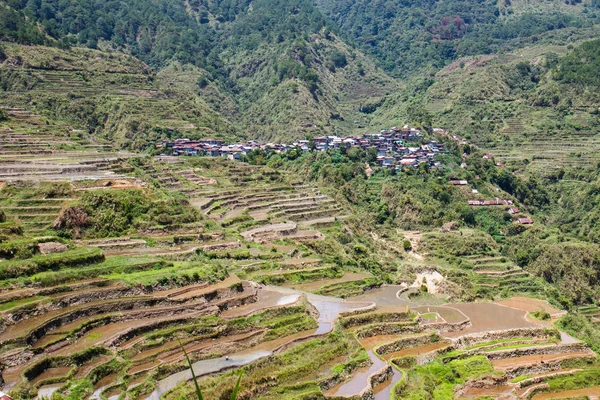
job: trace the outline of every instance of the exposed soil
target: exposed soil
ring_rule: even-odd
[[[407,356],[416,356],[426,354],[443,348],[448,347],[448,343],[441,341],[443,342],[439,342],[433,343],[412,347],[407,348],[399,351],[383,354],[382,357],[384,360],[389,361],[396,358]]]
[[[534,364],[539,364],[548,363],[561,360],[579,357],[588,357],[586,358],[594,357],[594,353],[590,351],[580,351],[578,352],[573,352],[554,354],[537,354],[496,360],[492,360],[493,367],[501,369],[520,367]]]
[[[576,398],[581,397],[600,396],[600,386],[594,386],[586,388],[577,389],[558,392],[540,393],[533,396],[531,400],[548,400],[555,399]]]
[[[461,398],[465,399],[472,398],[490,397],[494,397],[494,398],[503,394],[509,393],[514,390],[514,386],[504,385],[499,385],[488,388],[478,388],[474,387],[470,388],[463,394]]]

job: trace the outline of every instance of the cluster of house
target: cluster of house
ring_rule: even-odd
[[[469,206],[483,207],[498,206],[513,206],[513,200],[505,200],[497,198],[493,200],[468,200],[467,202]],[[533,219],[529,217],[520,217],[515,220],[515,222],[520,224],[529,225],[534,223]],[[462,180],[454,179],[449,181],[450,184],[456,186],[464,186],[468,185],[468,180]],[[518,208],[514,207],[509,207],[507,211],[509,215],[516,216],[521,212]],[[478,193],[477,189],[473,189],[471,193]]]
[[[468,204],[471,206],[509,206],[514,204],[511,200],[504,200],[496,199],[494,200],[468,200]],[[534,223],[533,219],[529,217],[520,217],[515,220],[515,222],[520,224],[529,225]],[[515,216],[520,213],[519,209],[515,207],[511,207],[506,211],[511,215]]]
[[[162,141],[156,145],[157,149],[175,155],[225,157],[232,159],[239,159],[253,150],[281,153],[294,149],[301,151],[324,151],[330,149],[346,149],[354,147],[359,147],[365,150],[374,149],[377,154],[377,163],[381,166],[391,169],[399,169],[418,166],[423,163],[435,166],[441,167],[440,163],[435,160],[435,156],[445,150],[443,145],[433,141],[422,144],[415,143],[423,138],[421,132],[417,129],[406,126],[400,129],[395,127],[373,134],[367,134],[360,136],[328,136],[316,137],[310,140],[300,140],[292,144],[274,143],[262,144],[254,140],[227,145],[223,140],[215,139],[206,139],[194,140],[182,138],[171,141]],[[411,147],[408,142],[412,142],[416,145]]]

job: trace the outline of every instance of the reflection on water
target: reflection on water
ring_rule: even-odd
[[[50,398],[54,392],[58,390],[64,383],[55,383],[57,384],[52,384],[41,386],[38,390],[38,394],[36,398],[37,399]]]
[[[393,368],[393,376],[386,381],[378,385],[374,389],[374,396],[373,400],[387,400],[392,399],[391,392],[395,384],[400,381],[402,377],[402,373]]]
[[[344,382],[329,390],[327,394],[331,396],[348,396],[359,395],[362,391],[370,386],[370,376],[381,370],[383,368],[388,364],[380,359],[369,350],[368,355],[372,362],[372,365],[358,369],[349,381]]]

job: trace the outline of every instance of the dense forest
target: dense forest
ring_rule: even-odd
[[[355,41],[363,51],[374,56],[385,70],[397,76],[405,77],[421,71],[435,72],[454,59],[471,55],[488,54],[506,50],[528,42],[533,43],[539,41],[541,34],[570,27],[580,28],[593,26],[600,17],[600,13],[595,5],[575,6],[567,7],[563,12],[547,11],[541,8],[531,11],[522,11],[510,2],[482,1],[431,1],[401,2],[390,0],[357,0],[318,1],[319,7],[337,23],[349,39]],[[512,43],[516,38],[518,43]]]
[[[0,40],[29,45],[45,45],[65,49],[82,46],[103,51],[127,53],[145,62],[168,86],[169,96],[182,90],[202,104],[201,117],[210,114],[211,123],[199,125],[218,132],[215,126],[234,126],[238,131],[269,140],[288,140],[338,132],[362,132],[366,126],[387,127],[408,122],[428,129],[435,125],[462,131],[480,145],[493,146],[500,140],[507,141],[502,128],[516,117],[526,122],[526,135],[541,129],[567,134],[587,128],[570,120],[564,113],[571,106],[588,107],[597,101],[593,88],[598,86],[598,42],[581,43],[594,37],[600,11],[597,1],[548,1],[544,6],[516,1],[463,0],[448,2],[423,0],[412,2],[378,0],[344,1],[275,0],[229,0],[225,1],[137,0],[129,2],[82,0],[67,2],[55,0],[0,0]],[[526,104],[544,108],[544,117],[530,115]],[[142,130],[149,138],[164,127],[148,127]],[[16,82],[13,73],[10,85],[27,87],[31,82]],[[100,132],[105,128],[94,122],[90,129]],[[93,120],[107,120],[101,115],[94,115]],[[98,113],[98,107],[83,114]],[[216,123],[220,113],[225,121]]]
[[[224,67],[219,58],[220,54],[228,48],[254,50],[263,42],[281,42],[298,38],[318,31],[328,24],[323,15],[306,0],[280,0],[275,3],[264,1],[253,2],[251,12],[249,8],[250,1],[236,0],[217,2],[198,1],[190,4],[188,9],[183,1],[162,0],[157,2],[138,0],[129,2],[111,1],[87,1],[81,0],[69,2],[47,0],[29,1],[7,0],[8,8],[2,8],[0,19],[3,26],[0,32],[3,38],[27,44],[54,43],[58,45],[82,45],[92,48],[102,47],[102,41],[115,48],[127,51],[156,68],[164,67],[171,59],[209,69],[216,74],[224,74],[220,69]],[[23,21],[35,21],[43,27],[41,33]]]

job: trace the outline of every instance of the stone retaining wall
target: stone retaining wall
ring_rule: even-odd
[[[374,352],[379,355],[384,355],[390,353],[396,352],[404,349],[418,346],[433,343],[440,342],[441,340],[440,336],[436,333],[427,333],[421,335],[401,338],[392,342],[383,344],[373,349]]]
[[[422,332],[423,330],[416,322],[397,322],[395,323],[380,323],[372,324],[362,328],[357,329],[355,333],[358,339],[362,339],[375,336],[394,334],[414,334]]]
[[[444,322],[435,323],[421,324],[424,329],[430,330],[436,330],[440,332],[453,332],[460,331],[469,327],[472,326],[471,319],[467,319],[462,321],[454,323]]]
[[[366,313],[345,317],[340,319],[341,324],[345,328],[356,326],[364,325],[372,323],[390,322],[411,321],[411,316],[410,312],[379,312],[375,311],[371,313]]]
[[[563,353],[580,352],[589,351],[586,345],[582,343],[574,343],[572,344],[565,344],[542,346],[537,346],[522,348],[504,350],[500,350],[495,352],[489,352],[485,355],[491,360],[496,360],[526,356],[531,355],[559,354]]]
[[[453,345],[457,348],[464,348],[481,343],[498,340],[518,338],[549,338],[549,330],[545,328],[518,328],[508,330],[492,331],[469,334],[456,338],[450,338]]]

